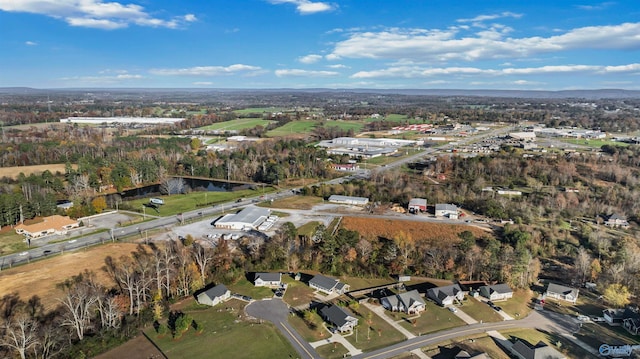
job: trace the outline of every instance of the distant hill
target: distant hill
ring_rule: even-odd
[[[582,90],[542,91],[532,90],[497,90],[481,89],[477,90],[467,89],[368,89],[364,88],[338,89],[317,88],[311,89],[299,89],[283,88],[275,89],[199,88],[70,88],[40,89],[25,87],[0,87],[0,94],[28,95],[29,94],[86,92],[135,93],[168,93],[172,92],[189,93],[254,93],[352,93],[385,94],[393,94],[413,96],[465,97],[500,97],[507,98],[558,99],[566,98],[581,99],[591,99],[640,98],[640,91],[636,90],[610,89]]]

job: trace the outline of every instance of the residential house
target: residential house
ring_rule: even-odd
[[[492,301],[506,300],[512,298],[513,292],[511,288],[506,284],[497,284],[493,285],[487,285],[479,287],[480,295]]]
[[[411,291],[385,297],[380,300],[382,306],[386,309],[391,311],[404,312],[408,314],[418,314],[426,309],[425,302],[416,289]]]
[[[231,296],[231,292],[227,289],[225,285],[219,284],[197,295],[196,299],[198,303],[211,306],[214,306],[229,299]]]
[[[579,291],[578,289],[565,286],[558,284],[553,283],[549,283],[545,296],[556,299],[567,301],[575,304],[578,297]]]
[[[638,335],[640,331],[640,314],[636,313],[633,313],[635,314],[628,317],[623,320],[623,326],[629,333],[634,335]]]
[[[354,327],[358,324],[358,319],[344,308],[333,304],[324,307],[320,310],[320,314],[324,320],[331,324],[339,331],[343,333],[353,331]]]
[[[566,359],[566,356],[552,347],[541,341],[534,346],[523,340],[517,339],[516,341],[510,349],[511,353],[516,357],[522,359]]]
[[[490,358],[485,352],[474,354],[473,355],[468,352],[464,350],[460,350],[453,359],[490,359]]]
[[[606,225],[612,227],[619,227],[626,228],[630,225],[629,224],[626,217],[622,215],[615,213],[607,217],[605,222],[603,223]]]
[[[438,217],[447,217],[451,219],[458,219],[458,207],[452,204],[436,204],[435,207],[435,216]]]
[[[334,293],[341,294],[345,293],[349,289],[349,285],[340,282],[336,279],[331,278],[321,275],[315,275],[309,282],[309,286],[314,289],[325,293],[330,294]]]
[[[454,301],[462,301],[465,294],[457,283],[452,285],[432,288],[427,290],[427,296],[433,300],[438,304],[442,306],[449,306],[453,305]]]
[[[260,272],[256,272],[254,278],[254,285],[258,287],[260,286],[271,287],[279,287],[281,284],[281,280],[282,274],[278,272],[279,273]]]
[[[610,309],[603,310],[603,317],[606,323],[612,326],[622,326],[626,319],[631,319],[640,317],[640,315],[637,310],[632,309],[631,307],[614,309],[608,308]]]

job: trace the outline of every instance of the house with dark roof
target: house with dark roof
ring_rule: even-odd
[[[603,317],[606,323],[611,326],[622,326],[626,319],[636,318],[640,317],[640,315],[637,310],[632,309],[630,306],[626,308],[620,308],[614,309],[610,308],[603,310]]]
[[[510,349],[511,353],[516,357],[522,359],[566,359],[566,356],[552,347],[541,341],[534,346],[524,340],[518,339],[516,341]]]
[[[325,293],[330,294],[334,293],[341,294],[345,293],[349,289],[349,285],[340,282],[336,279],[331,278],[321,275],[315,275],[309,282],[309,286],[314,289]]]
[[[575,304],[578,298],[579,290],[577,289],[554,283],[549,283],[549,284],[545,293],[545,296],[551,298],[567,301]]]
[[[486,285],[479,288],[480,295],[492,301],[506,300],[512,298],[513,292],[511,288],[506,284],[497,284],[493,285]]]
[[[448,306],[453,305],[454,301],[458,301],[461,302],[464,298],[465,293],[462,290],[458,284],[453,284],[453,285],[431,288],[427,290],[427,296],[438,304],[442,306]]]
[[[336,305],[329,305],[324,307],[320,310],[320,314],[323,319],[334,326],[337,330],[343,333],[352,331],[357,324],[358,320],[355,316],[346,309]]]
[[[412,291],[396,294],[382,298],[380,300],[381,305],[386,309],[391,311],[404,312],[408,314],[418,314],[426,309],[426,304],[425,302],[417,290],[412,290]]]
[[[487,354],[483,352],[475,354],[471,354],[468,352],[464,350],[460,350],[453,359],[490,359],[490,358]]]
[[[196,297],[197,303],[207,305],[214,306],[229,299],[231,296],[231,292],[227,289],[225,285],[220,284],[198,294]]]
[[[254,285],[256,286],[275,287],[279,287],[281,284],[281,277],[282,277],[281,273],[257,272],[254,277]]]

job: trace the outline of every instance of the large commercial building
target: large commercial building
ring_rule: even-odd
[[[271,209],[252,206],[251,207],[247,207],[241,211],[235,214],[228,214],[217,220],[214,225],[217,228],[239,230],[256,229],[270,216]]]

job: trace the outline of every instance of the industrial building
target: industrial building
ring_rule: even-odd
[[[357,197],[338,195],[331,195],[328,200],[332,203],[344,204],[355,205],[360,205],[364,206],[364,205],[368,204],[369,200],[368,198],[362,197]]]
[[[427,208],[427,200],[423,198],[413,198],[409,201],[408,208],[409,212],[411,213],[426,212]]]

